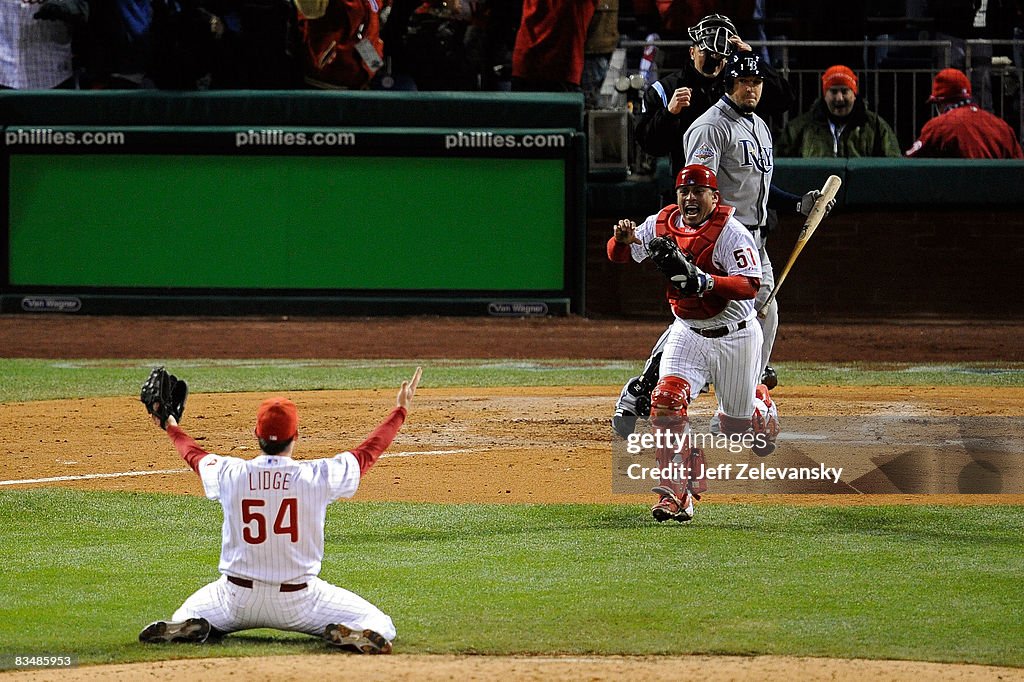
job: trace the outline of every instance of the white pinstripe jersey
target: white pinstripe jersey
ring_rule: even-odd
[[[736,207],[735,217],[747,228],[766,225],[768,196],[773,170],[773,140],[767,124],[756,114],[744,114],[735,109],[730,100],[724,96],[692,124],[683,136],[686,153],[686,164],[700,164],[708,167],[716,173],[719,189],[723,203]]]
[[[227,575],[270,583],[301,583],[319,574],[324,552],[325,507],[334,500],[351,497],[357,490],[360,480],[359,463],[349,451],[331,458],[297,461],[289,457],[261,455],[250,460],[209,454],[200,461],[198,468],[206,496],[220,503],[223,510],[222,543],[219,571]]]
[[[736,220],[735,215],[727,221],[715,243],[712,253],[712,260],[716,267],[728,276],[739,275],[757,278],[762,276],[759,252],[752,233]],[[718,314],[711,318],[685,321],[688,326],[696,328],[712,328],[749,319],[753,316],[755,302],[753,298],[742,300],[729,300],[725,308]],[[656,235],[656,226],[658,214],[650,215],[635,231],[635,235],[643,244],[631,243],[631,255],[634,261],[641,262],[650,256],[647,246]]]

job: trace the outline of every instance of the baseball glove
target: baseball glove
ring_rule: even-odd
[[[714,285],[714,279],[705,273],[693,263],[689,256],[681,251],[676,243],[671,239],[659,236],[652,239],[648,246],[650,257],[661,272],[670,279],[673,284],[683,296],[701,296],[712,289]]]
[[[140,399],[145,406],[149,414],[159,416],[161,428],[165,429],[168,417],[173,416],[179,423],[182,417],[188,392],[187,383],[168,373],[162,365],[153,369],[141,388]]]
[[[663,236],[659,236],[652,239],[648,245],[649,254],[656,267],[669,279],[682,275],[689,277],[693,276],[695,268],[693,264],[681,251],[675,241]]]

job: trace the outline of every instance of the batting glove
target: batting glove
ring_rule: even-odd
[[[820,190],[811,190],[804,194],[800,201],[797,204],[797,211],[805,216],[809,215],[816,201],[822,194]],[[825,210],[825,216],[827,216],[835,205],[835,200],[833,199],[827,203]]]

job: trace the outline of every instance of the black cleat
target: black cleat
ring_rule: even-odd
[[[210,635],[212,629],[209,621],[203,618],[190,618],[183,621],[171,622],[159,621],[149,624],[139,635],[139,641],[145,643],[204,643]]]

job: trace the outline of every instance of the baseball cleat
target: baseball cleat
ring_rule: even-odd
[[[659,502],[652,506],[651,512],[654,519],[659,522],[673,520],[683,523],[690,521],[693,517],[694,509],[692,497],[688,493],[684,493],[685,505],[671,489],[663,486],[658,486],[652,490],[661,495]]]
[[[365,629],[361,631],[353,630],[341,624],[331,624],[326,627],[323,637],[328,645],[364,654],[391,654],[393,645],[384,637],[373,630]]]
[[[615,413],[611,421],[612,427],[616,434],[625,440],[634,433],[638,416],[626,410],[618,409]]]
[[[149,624],[139,635],[139,641],[145,643],[204,643],[210,635],[212,629],[209,621],[203,618],[190,618],[186,620],[174,622],[159,621]]]

